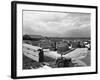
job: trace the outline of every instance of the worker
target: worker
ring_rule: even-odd
[[[43,49],[38,49],[39,53],[39,62],[44,62],[44,54]]]

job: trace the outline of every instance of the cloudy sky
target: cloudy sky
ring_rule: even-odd
[[[91,26],[90,23],[90,18],[91,14],[87,13],[74,13],[68,12],[64,13],[56,12],[50,12],[34,11],[23,11],[23,34],[40,35],[52,37],[90,37],[90,29],[91,31],[90,26]]]

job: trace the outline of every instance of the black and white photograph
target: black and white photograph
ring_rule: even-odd
[[[68,75],[89,74],[97,73],[97,24],[97,8],[96,6],[76,5],[71,5],[46,3],[18,2],[13,2],[12,5],[12,15],[13,13],[12,20],[12,32],[13,44],[16,44],[11,46],[13,46],[12,57],[12,64],[13,62],[12,69],[12,77],[15,78],[20,78],[39,77]]]
[[[39,11],[33,11],[23,10],[23,69],[37,69],[42,68],[46,69],[53,68],[57,68],[80,67],[90,66],[91,64],[91,59],[90,61],[91,55],[91,26],[90,22],[91,20],[90,18],[91,14],[89,13],[82,13],[68,12],[62,13],[64,12],[57,12]]]

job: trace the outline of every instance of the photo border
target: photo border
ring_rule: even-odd
[[[98,7],[96,6],[83,5],[79,5],[65,4],[50,3],[35,2],[31,2],[17,1],[12,1],[11,4],[11,78],[15,79],[30,78],[46,77],[63,76],[74,75],[78,75],[93,74],[97,74],[98,72],[98,51],[97,53],[98,49],[98,44],[97,46],[98,42]],[[96,10],[96,17],[95,22],[96,20],[96,26],[95,24],[96,28],[95,38],[96,40],[96,50],[95,48],[96,52],[96,66],[95,64],[96,71],[94,72],[90,72],[76,73],[62,74],[58,74],[48,75],[44,75],[30,76],[24,76],[18,77],[17,74],[17,13],[16,15],[17,9],[17,4],[28,4],[29,6],[29,4],[33,5],[31,4],[36,5],[45,5],[46,7],[46,5],[50,6],[54,6],[67,7],[72,7],[87,8],[92,8]]]

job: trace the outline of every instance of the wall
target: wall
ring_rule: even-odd
[[[11,0],[1,0],[0,3],[0,39],[1,37],[0,42],[0,80],[11,80],[10,75],[11,65],[10,67],[11,63],[11,10],[10,12],[11,4],[10,6]],[[30,1],[44,2],[57,3],[72,4],[77,4],[90,5],[88,4],[93,5],[97,5],[99,8],[99,15],[100,13],[100,0],[32,0]],[[55,79],[62,80],[99,80],[100,78],[100,72],[99,74],[83,75],[71,76],[55,77],[42,78],[42,80],[57,80]],[[41,78],[35,78],[34,80],[41,80]],[[99,48],[100,46],[100,42],[98,44]],[[100,41],[100,38],[99,36],[98,40],[99,39],[98,41]],[[28,80],[32,80],[34,79],[25,79]],[[99,53],[98,56],[98,57],[100,57],[100,55]],[[100,19],[100,16],[97,17]],[[99,26],[100,24],[100,23],[98,24]],[[100,30],[100,28],[97,29]],[[100,63],[99,66],[100,68]],[[25,1],[27,0],[23,0]],[[100,62],[100,58],[99,59]],[[99,32],[100,34],[100,31]]]

